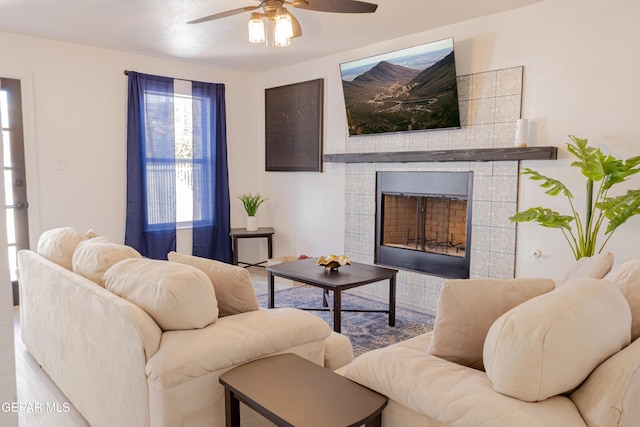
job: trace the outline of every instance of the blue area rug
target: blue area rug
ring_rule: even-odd
[[[392,327],[388,326],[388,317],[387,313],[353,312],[342,312],[342,333],[350,338],[353,345],[355,355],[357,356],[367,351],[405,340],[432,330],[434,320],[434,316],[400,307],[396,307],[396,326]],[[275,291],[275,307],[313,308],[322,307],[322,289],[305,285]],[[358,309],[387,309],[387,304],[377,301],[343,292],[342,297],[342,310],[351,308]],[[329,311],[309,311],[324,319],[333,329],[333,313]],[[267,294],[257,295],[261,306],[267,308]],[[329,306],[333,307],[332,294],[330,291]]]

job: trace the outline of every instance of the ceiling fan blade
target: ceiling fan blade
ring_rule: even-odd
[[[211,15],[198,19],[188,22],[188,24],[196,24],[200,23],[219,19],[258,9],[260,5],[256,6],[249,6],[241,8],[231,10]]]
[[[307,10],[326,12],[343,13],[371,13],[375,12],[377,8],[377,4],[354,0],[293,0],[291,6]]]
[[[292,38],[298,37],[302,35],[302,31],[301,26],[299,22],[295,16],[288,11],[287,12],[287,13],[290,17],[291,18],[293,34]]]

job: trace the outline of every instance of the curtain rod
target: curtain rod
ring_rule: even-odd
[[[183,79],[172,77],[166,77],[169,78],[176,80],[190,81],[192,80]],[[125,69],[124,71],[124,75],[128,76],[128,75],[130,71]]]
[[[176,80],[187,81],[185,82],[190,82],[195,81],[190,79],[185,79],[173,77],[167,77]],[[124,71],[124,75],[128,76],[128,75],[130,71],[125,69]],[[203,82],[206,83],[213,83],[211,82]],[[220,83],[219,83],[217,84],[222,84]],[[215,82],[214,84],[216,84]]]
[[[177,78],[173,77],[168,77],[166,78],[170,78],[174,80],[191,81],[193,80]],[[124,75],[128,76],[130,70],[124,70]]]

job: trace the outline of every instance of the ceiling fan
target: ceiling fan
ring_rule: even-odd
[[[377,8],[377,4],[354,0],[261,0],[257,6],[247,6],[218,13],[188,22],[188,24],[196,24],[224,18],[246,12],[252,12],[249,21],[249,40],[254,43],[266,43],[266,33],[263,21],[270,21],[273,26],[273,46],[288,46],[291,39],[303,35],[299,21],[286,9],[285,5],[301,9],[312,11],[340,13],[374,13]],[[261,7],[263,12],[253,12]]]

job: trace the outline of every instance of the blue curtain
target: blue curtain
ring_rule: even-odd
[[[144,256],[157,259],[166,259],[167,253],[176,249],[176,171],[174,115],[174,80],[170,78],[129,72],[128,77],[127,179],[127,211],[125,243],[135,248]],[[225,87],[221,84],[191,82],[192,89],[193,151],[192,166],[193,176],[193,255],[209,258],[231,263],[232,259],[230,232],[230,207],[227,165]]]
[[[232,252],[230,234],[230,202],[227,163],[225,88],[223,84],[192,82],[193,122],[193,158],[194,166],[193,179],[194,194],[193,255],[214,259],[228,263],[232,263]]]
[[[127,168],[127,206],[125,243],[139,251],[144,256],[156,259],[166,259],[167,253],[176,249],[176,238],[175,151],[173,85],[173,79],[132,72],[128,72]]]

